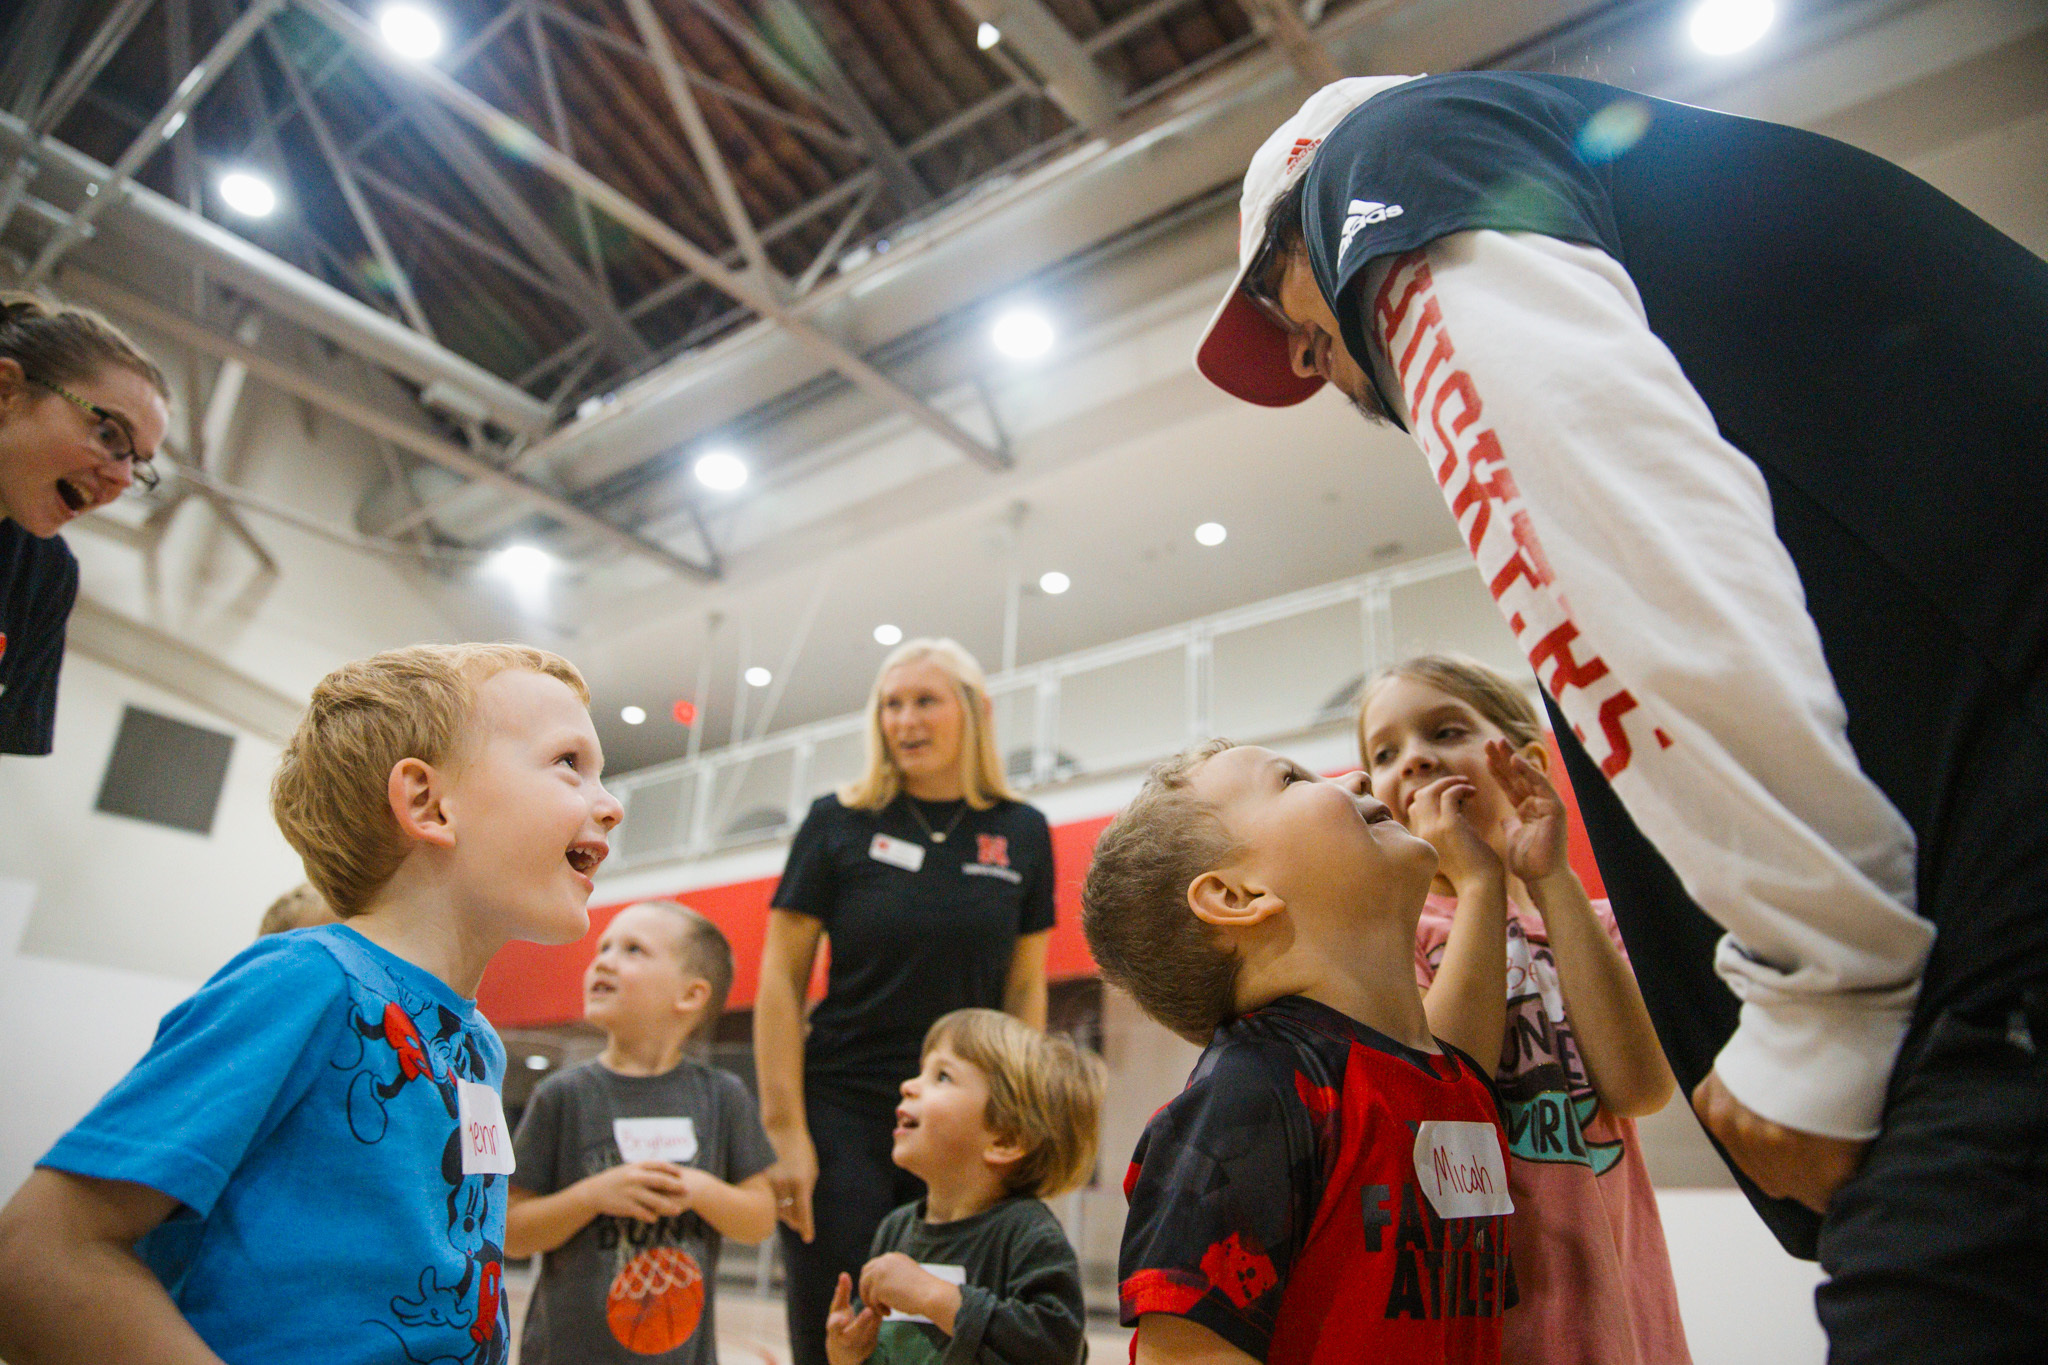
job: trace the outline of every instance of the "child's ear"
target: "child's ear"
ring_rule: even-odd
[[[1202,873],[1190,884],[1187,895],[1189,905],[1196,917],[1214,926],[1228,928],[1244,928],[1258,923],[1285,908],[1285,903],[1276,895],[1253,884],[1234,871],[1219,870]]]
[[[676,1001],[676,1009],[679,1014],[694,1014],[707,1008],[711,998],[712,988],[708,980],[700,977],[688,980]]]
[[[445,779],[439,770],[416,758],[407,757],[394,766],[387,780],[387,801],[402,836],[408,840],[440,847],[453,847],[455,835],[444,801]]]
[[[983,1159],[986,1164],[1005,1173],[1008,1168],[1023,1160],[1030,1152],[1030,1148],[1021,1138],[997,1136],[991,1139],[984,1149]]]

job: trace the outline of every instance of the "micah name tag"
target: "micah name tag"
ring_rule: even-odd
[[[932,1263],[919,1263],[920,1268],[949,1284],[957,1287],[965,1285],[965,1270],[963,1266]],[[896,1311],[891,1311],[883,1320],[887,1321],[921,1323],[932,1323],[928,1317]]]
[[[1421,1188],[1438,1215],[1444,1219],[1505,1215],[1513,1211],[1498,1131],[1493,1124],[1465,1121],[1425,1121],[1419,1125],[1414,1148],[1414,1165]]]
[[[512,1174],[515,1169],[514,1153],[498,1091],[489,1085],[457,1079],[459,1136],[463,1174]]]
[[[613,1122],[614,1137],[624,1162],[662,1161],[680,1165],[690,1163],[698,1153],[698,1142],[693,1120],[688,1117],[644,1117],[640,1118],[615,1118]]]
[[[927,851],[925,845],[877,833],[872,839],[869,851],[873,859],[913,872],[921,870]]]

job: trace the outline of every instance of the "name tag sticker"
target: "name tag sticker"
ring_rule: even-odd
[[[1414,1165],[1421,1188],[1438,1215],[1444,1219],[1505,1215],[1514,1211],[1507,1184],[1507,1173],[1497,1129],[1492,1124],[1464,1121],[1425,1121],[1419,1125],[1414,1148]]]
[[[873,859],[913,872],[921,870],[927,851],[925,845],[877,833],[872,839],[869,851]]]
[[[691,1163],[699,1149],[693,1121],[690,1117],[643,1117],[639,1118],[615,1118],[613,1122],[614,1136],[623,1160],[628,1163],[644,1161],[664,1161],[680,1165]]]
[[[512,1174],[515,1169],[514,1154],[499,1092],[488,1085],[457,1079],[459,1138],[462,1154],[462,1171],[465,1176],[479,1174]]]
[[[965,1284],[965,1270],[963,1266],[932,1263],[919,1263],[921,1268],[941,1280],[957,1287]],[[929,1323],[933,1320],[925,1316],[892,1311],[883,1320],[888,1321],[920,1323]]]

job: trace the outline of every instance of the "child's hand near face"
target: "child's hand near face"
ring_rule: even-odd
[[[642,1161],[617,1165],[588,1178],[584,1183],[598,1213],[650,1222],[680,1214],[690,1207],[689,1188],[683,1169],[671,1163],[660,1161]]]
[[[1474,880],[1499,882],[1503,874],[1502,860],[1466,819],[1465,809],[1478,790],[1472,782],[1460,775],[1447,775],[1431,782],[1414,792],[1405,821],[1412,833],[1428,841],[1438,852],[1438,872],[1456,891],[1461,891]]]
[[[1489,769],[1514,813],[1504,829],[1502,853],[1508,871],[1530,886],[1569,870],[1567,855],[1568,819],[1563,799],[1542,771],[1503,740],[1489,741],[1486,752]]]
[[[841,1273],[826,1323],[826,1348],[830,1365],[862,1365],[874,1351],[877,1342],[881,1315],[870,1302],[857,1311],[851,1306],[852,1282],[849,1275]]]
[[[883,1313],[894,1311],[925,1317],[950,1335],[962,1300],[959,1288],[933,1275],[904,1253],[891,1251],[871,1260],[861,1269],[860,1296],[864,1304]]]

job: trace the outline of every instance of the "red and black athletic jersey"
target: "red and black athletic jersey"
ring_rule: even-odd
[[[1441,1219],[1424,1193],[1416,1172],[1417,1129],[1428,1120],[1491,1124],[1505,1170],[1506,1148],[1492,1085],[1473,1060],[1447,1045],[1436,1055],[1416,1051],[1326,1006],[1287,996],[1219,1028],[1181,1095],[1154,1115],[1138,1145],[1125,1183],[1129,1207],[1119,1266],[1121,1320],[1132,1327],[1148,1312],[1193,1319],[1267,1365],[1366,1361],[1497,1362],[1501,1314],[1514,1300],[1505,1216]]]

